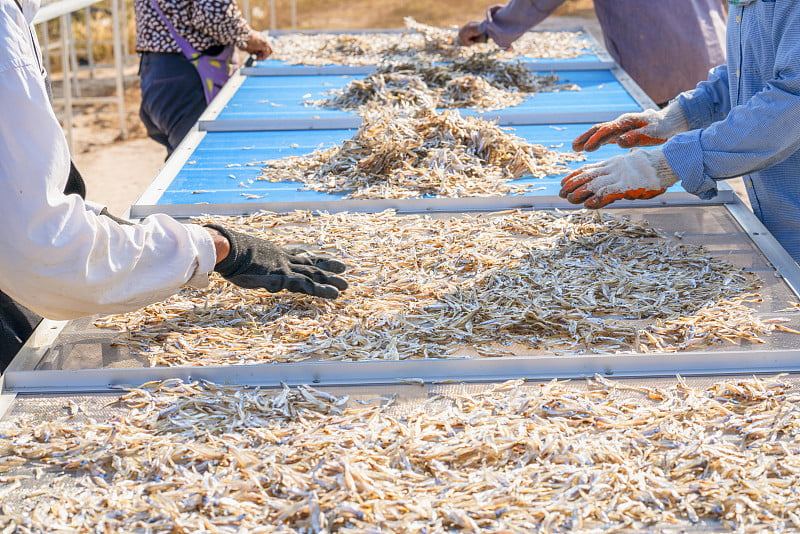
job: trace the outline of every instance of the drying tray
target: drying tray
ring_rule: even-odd
[[[34,425],[58,419],[74,413],[76,408],[80,409],[73,419],[77,423],[85,423],[92,419],[100,424],[107,423],[125,415],[130,411],[116,402],[123,392],[118,391],[103,393],[55,394],[0,394],[0,422],[19,421],[27,425]],[[476,383],[441,383],[338,386],[319,388],[330,394],[338,396],[349,395],[349,405],[381,398],[393,398],[393,404],[387,413],[400,417],[417,409],[425,402],[438,396],[454,397],[481,394],[498,383],[487,381]],[[2,503],[10,509],[31,504],[31,499],[45,492],[62,492],[66,494],[80,490],[80,474],[74,471],[64,471],[54,467],[37,467],[33,461],[11,470],[3,475],[19,481],[20,485],[16,490],[5,495]],[[685,521],[674,524],[651,525],[647,531],[688,534],[731,531],[715,521],[703,520],[696,523]],[[624,388],[670,388],[678,384],[678,377],[672,376],[614,379],[615,383]],[[751,373],[722,376],[683,377],[682,381],[690,387],[701,389],[710,387],[723,380],[748,380],[755,376]],[[562,385],[567,389],[580,393],[588,391],[588,383],[578,378]],[[796,390],[800,385],[800,374],[787,374],[780,377],[780,381]],[[621,399],[634,398],[648,402],[644,396],[632,390],[618,392]],[[524,387],[535,387],[541,381],[529,380]]]
[[[546,70],[550,71],[567,70],[588,70],[607,69],[615,66],[615,62],[591,34],[583,28],[570,29],[531,31],[531,34],[567,32],[580,34],[579,38],[587,44],[582,54],[575,57],[546,58],[524,55],[519,55],[518,60],[526,64],[533,70]],[[248,76],[298,75],[303,74],[365,74],[374,70],[374,65],[351,65],[335,64],[323,65],[291,64],[285,61],[269,58],[265,60],[249,62],[241,68],[241,73]],[[396,30],[326,31],[313,30],[301,31],[275,31],[263,32],[268,36],[278,37],[293,34],[318,35],[362,35],[399,34],[405,30]]]
[[[70,322],[43,322],[4,375],[6,391],[104,391],[112,384],[133,384],[172,377],[201,378],[220,383],[273,386],[280,383],[336,385],[395,383],[398,379],[419,378],[427,381],[444,380],[503,380],[513,378],[579,377],[600,373],[610,376],[660,376],[676,374],[719,374],[749,372],[800,371],[800,336],[776,331],[765,338],[766,343],[721,344],[692,352],[638,355],[574,354],[493,358],[460,358],[390,361],[317,362],[194,367],[146,367],[147,363],[130,357],[125,346],[113,343],[116,336],[111,330],[94,328],[90,319]],[[756,316],[763,319],[788,316],[784,309],[800,295],[800,269],[744,205],[735,202],[726,204],[613,209],[609,212],[646,220],[667,234],[682,234],[683,242],[703,245],[713,254],[758,274],[763,279],[762,302],[755,304]],[[799,328],[800,314],[790,315],[788,326]],[[436,217],[459,217],[460,213],[436,212]]]
[[[131,217],[143,217],[157,212],[182,217],[208,213],[233,215],[253,212],[254,210],[287,211],[295,209],[308,209],[330,211],[376,211],[392,209],[421,211],[431,209],[501,209],[529,206],[566,208],[571,206],[558,196],[562,174],[536,178],[528,175],[512,183],[516,185],[530,185],[531,189],[524,193],[493,197],[392,199],[345,199],[343,195],[302,189],[304,184],[291,181],[272,182],[258,179],[263,167],[260,162],[292,156],[303,156],[319,148],[328,148],[339,145],[354,136],[356,129],[335,130],[283,130],[248,132],[194,132],[187,137],[167,164],[131,207]],[[572,140],[593,124],[554,124],[508,127],[507,131],[531,143],[540,144],[551,150],[570,154]],[[586,161],[568,162],[567,168],[576,169],[587,163],[599,162],[625,152],[615,145],[605,145],[595,152],[586,153]],[[650,202],[654,204],[671,203],[691,204],[703,202],[697,197],[684,192],[680,186],[673,186],[668,193]],[[724,182],[718,200],[730,200],[735,194]]]
[[[245,76],[235,73],[200,118],[198,126],[201,131],[229,131],[287,129],[333,129],[358,127],[362,119],[356,112],[321,108],[303,102],[324,99],[327,91],[343,88],[353,80],[363,79],[364,75],[315,75]],[[625,112],[634,112],[653,107],[651,101],[621,69],[615,67],[607,70],[573,71],[558,71],[561,83],[573,83],[581,90],[562,90],[537,93],[528,97],[519,105],[492,111],[467,108],[457,110],[464,115],[476,115],[503,125],[594,122],[610,120]],[[546,76],[550,72],[538,72]]]

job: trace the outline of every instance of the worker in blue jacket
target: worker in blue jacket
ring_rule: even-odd
[[[726,63],[711,70],[708,80],[699,83],[695,89],[680,95],[663,110],[623,115],[614,121],[597,125],[574,140],[573,148],[591,151],[606,143],[615,142],[622,148],[664,144],[653,150],[635,150],[600,163],[586,166],[562,179],[561,197],[590,208],[599,208],[619,199],[641,199],[656,196],[679,181],[685,190],[706,200],[717,195],[717,181],[742,176],[755,214],[796,261],[800,261],[800,2],[793,0],[729,0]]]

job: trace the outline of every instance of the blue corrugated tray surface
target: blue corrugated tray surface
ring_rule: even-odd
[[[304,105],[303,101],[324,99],[327,91],[344,87],[353,79],[364,79],[361,75],[300,75],[296,76],[251,76],[246,78],[218,116],[216,120],[293,119],[358,117],[356,113]],[[527,113],[612,112],[625,112],[642,108],[609,69],[585,71],[562,71],[557,74],[564,83],[574,83],[580,87],[580,91],[561,91],[538,93],[528,98],[520,105],[492,112],[493,116],[506,114]],[[472,109],[463,109],[463,114],[481,114]]]
[[[208,132],[158,200],[159,205],[207,203],[211,204],[330,201],[344,198],[343,194],[332,194],[310,191],[300,191],[301,183],[288,181],[272,182],[257,180],[263,166],[259,162],[291,156],[302,156],[318,148],[335,146],[352,137],[356,130],[296,130],[290,131],[234,132]],[[533,125],[514,127],[510,132],[531,142],[541,144],[554,150],[571,152],[571,141],[592,124],[564,124],[560,125]],[[527,176],[514,183],[532,184],[536,190],[525,194],[533,196],[551,196],[557,194],[563,174],[539,179]],[[624,152],[613,144],[588,155],[586,162],[573,162],[567,165],[576,169],[585,163],[598,162]],[[248,198],[249,194],[260,198]]]

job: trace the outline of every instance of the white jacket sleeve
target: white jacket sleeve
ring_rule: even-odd
[[[164,215],[154,215],[135,226],[119,226],[109,218],[97,216],[77,195],[63,195],[69,169],[69,153],[63,133],[49,103],[27,21],[12,0],[0,0],[0,290],[41,315],[54,319],[67,319],[98,313],[114,313],[130,311],[170,296],[186,284],[203,285],[215,263],[215,251],[210,235],[201,226],[184,224]]]

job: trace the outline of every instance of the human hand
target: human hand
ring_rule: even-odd
[[[345,272],[346,266],[342,262],[302,250],[296,250],[279,247],[266,240],[209,223],[207,227],[216,230],[226,238],[230,245],[230,250],[226,257],[217,263],[215,270],[231,283],[247,289],[265,289],[270,292],[277,292],[283,289],[294,292],[332,299],[338,297],[340,291],[348,288],[348,284],[343,278],[334,275]]]
[[[626,113],[614,120],[596,125],[576,138],[573,142],[573,150],[578,151],[595,151],[602,145],[608,143],[616,143],[622,148],[627,148],[659,145],[678,133],[688,131],[689,127],[684,113],[678,102],[673,102],[663,109],[657,110],[651,109],[636,113]]]
[[[483,43],[487,41],[487,34],[479,30],[480,23],[476,21],[471,21],[459,29],[458,38],[459,43],[464,46],[471,46],[479,43]]]
[[[562,180],[559,195],[574,204],[584,203],[585,208],[600,208],[620,199],[648,199],[663,193],[679,180],[670,167],[660,148],[652,150],[635,150],[600,163],[587,165],[569,175]]]
[[[262,61],[272,54],[272,49],[266,37],[261,32],[252,31],[244,49],[250,54],[254,55],[258,61]]]

